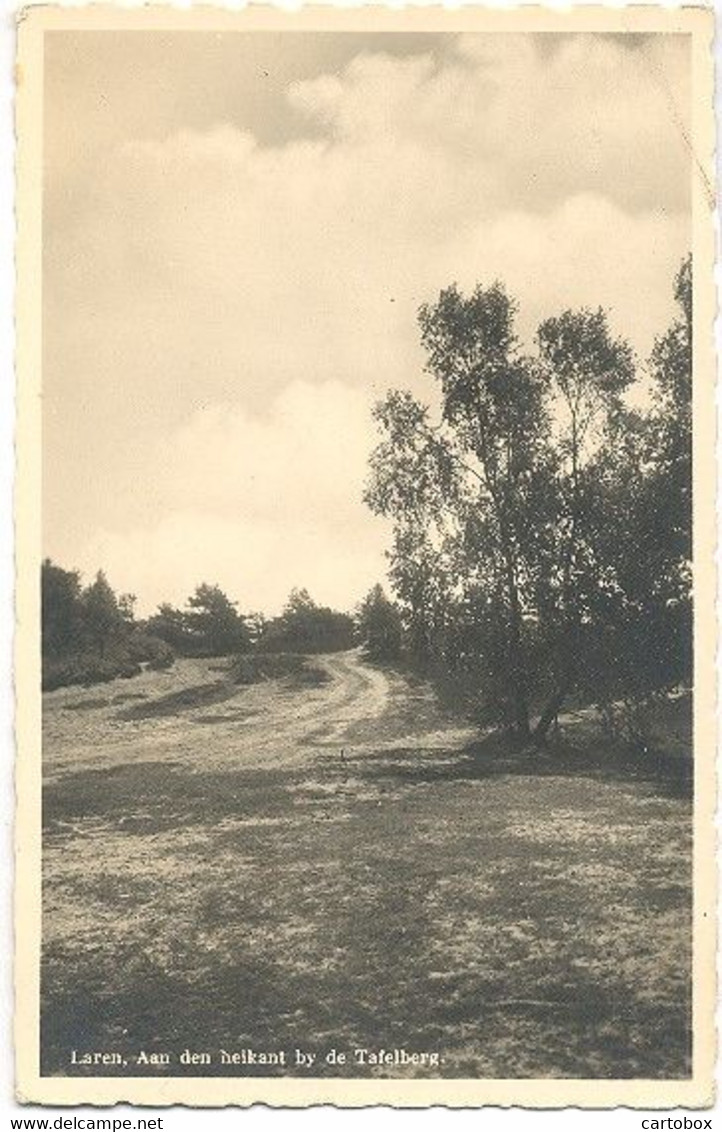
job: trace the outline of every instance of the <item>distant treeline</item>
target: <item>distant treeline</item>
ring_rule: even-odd
[[[218,587],[202,584],[189,599],[185,609],[178,609],[163,603],[147,623],[148,631],[169,644],[179,655],[192,656],[227,655],[251,651],[305,653],[333,652],[349,648],[354,644],[355,623],[351,616],[316,604],[305,589],[292,589],[281,615],[269,619],[258,613],[241,614],[234,603]]]
[[[144,622],[136,622],[134,616],[135,597],[128,594],[116,594],[101,570],[92,583],[83,588],[79,572],[61,568],[47,558],[42,565],[41,580],[42,630],[42,684],[45,691],[69,684],[89,684],[106,681],[118,676],[130,677],[139,673],[144,663],[158,669],[170,666],[174,659],[173,650],[161,639],[148,633]]]
[[[356,618],[316,604],[305,589],[293,589],[280,616],[273,618],[238,612],[237,605],[217,585],[199,584],[182,609],[165,603],[148,619],[135,619],[135,595],[115,592],[101,570],[91,584],[82,587],[80,574],[45,560],[42,565],[42,641],[43,689],[48,690],[70,684],[90,684],[138,674],[144,666],[157,669],[171,666],[177,656],[192,657],[229,656],[252,652],[273,653],[310,653],[331,652],[351,648],[359,639]]]

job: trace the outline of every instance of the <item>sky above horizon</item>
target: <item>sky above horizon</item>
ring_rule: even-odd
[[[409,388],[427,402],[435,395],[418,341],[417,309],[454,280],[465,290],[501,279],[519,303],[519,334],[529,347],[539,321],[570,306],[605,306],[614,330],[628,338],[642,361],[674,316],[672,279],[691,242],[689,42],[687,36],[481,35],[145,32],[54,32],[46,35],[43,317],[43,553],[89,577],[102,567],[116,590],[135,592],[142,615],[164,600],[181,605],[200,581],[220,584],[243,610],[278,611],[292,586],[305,586],[319,603],[350,609],[384,574],[388,527],[361,502],[369,452],[377,439],[369,410],[388,388]]]

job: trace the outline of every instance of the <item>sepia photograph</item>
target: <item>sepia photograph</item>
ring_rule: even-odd
[[[42,7],[19,15],[17,1070],[20,1099],[40,1103],[587,1105],[712,1104],[714,1048],[714,492],[712,12],[700,9],[458,11],[276,10],[258,5],[245,11]]]

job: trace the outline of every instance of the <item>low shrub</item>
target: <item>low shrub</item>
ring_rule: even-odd
[[[326,682],[329,678],[326,672],[313,664],[303,655],[296,653],[261,653],[257,654],[242,654],[231,663],[227,670],[229,680],[235,684],[248,685],[267,680],[291,677],[296,681],[305,685],[317,685]]]
[[[44,657],[42,667],[42,691],[51,691],[64,686],[75,685],[89,686],[99,683],[105,683],[119,677],[130,678],[141,673],[141,665],[130,658],[127,654],[120,656],[109,654],[101,657],[97,654],[84,653],[60,657]]]
[[[141,674],[143,663],[155,670],[168,668],[174,663],[175,657],[172,649],[164,642],[144,632],[135,630],[110,643],[101,656],[99,651],[88,648],[82,650],[68,651],[59,655],[44,655],[42,661],[42,691],[51,691],[61,687],[75,685],[90,686],[94,684],[105,683],[117,678],[128,678]]]
[[[162,670],[171,667],[175,660],[175,652],[168,643],[154,635],[140,630],[135,630],[128,639],[129,651],[134,660],[147,663],[148,667],[153,670]]]
[[[608,737],[640,755],[657,754],[681,757],[690,756],[692,744],[692,696],[689,690],[680,688],[671,690],[658,690],[639,697],[631,697],[599,705],[599,711],[603,730]]]

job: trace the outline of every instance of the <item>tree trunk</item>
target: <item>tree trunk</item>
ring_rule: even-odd
[[[534,729],[533,734],[534,741],[538,745],[544,745],[550,727],[555,720],[567,694],[567,688],[561,688],[556,691],[548,701]]]
[[[526,738],[530,735],[527,668],[523,637],[523,621],[517,581],[514,540],[509,529],[503,501],[497,489],[496,476],[492,470],[482,438],[482,445],[478,455],[484,470],[483,482],[490,493],[499,530],[501,555],[510,616],[508,648],[509,673],[515,730],[520,737]]]
[[[522,637],[522,619],[519,598],[512,564],[507,559],[507,580],[510,608],[509,665],[514,709],[515,729],[522,738],[528,738],[530,731],[527,679]]]

